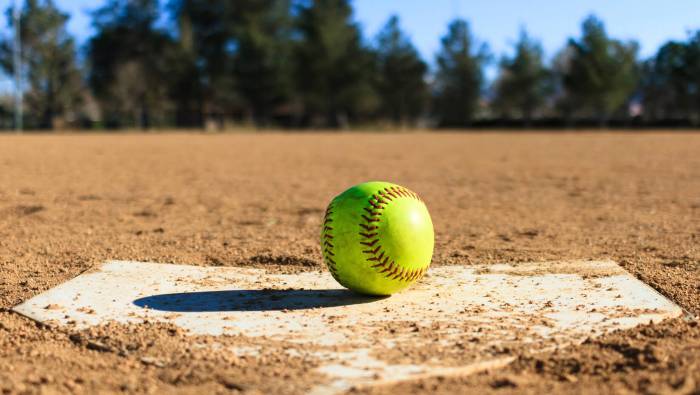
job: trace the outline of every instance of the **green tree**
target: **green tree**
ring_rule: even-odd
[[[234,8],[239,2],[220,0],[172,0],[169,5],[173,18],[178,22],[179,46],[186,60],[183,74],[176,95],[180,103],[191,111],[198,111],[199,122],[216,121],[220,126],[228,118],[233,117],[242,108],[242,101],[236,83],[234,68],[234,55],[237,45],[234,39]],[[244,0],[241,4],[248,3]]]
[[[652,121],[676,119],[689,119],[691,110],[690,74],[687,67],[688,55],[688,47],[686,43],[676,42],[669,42],[660,47],[655,56],[642,64],[641,92],[645,118]]]
[[[377,88],[381,101],[381,115],[390,119],[396,124],[403,124],[415,121],[425,109],[428,93],[425,79],[427,67],[408,37],[400,29],[398,16],[392,16],[377,36],[378,83]]]
[[[495,91],[494,108],[504,117],[517,117],[522,118],[528,126],[534,114],[543,107],[547,98],[551,91],[550,73],[545,66],[543,60],[543,51],[540,44],[529,37],[526,32],[522,30],[518,41],[515,45],[515,53],[513,57],[503,57],[500,62],[499,76],[495,84]]]
[[[241,0],[232,3],[232,35],[236,47],[233,57],[233,73],[240,93],[256,123],[264,125],[269,123],[276,108],[289,100],[292,90],[292,80],[291,33],[292,25],[290,0]]]
[[[155,27],[159,12],[157,0],[110,0],[106,5],[95,12],[93,16],[93,24],[97,32],[88,42],[88,60],[90,65],[89,82],[92,89],[101,106],[105,123],[109,126],[134,126],[142,128],[166,124],[172,108],[170,94],[171,73],[178,60],[173,58],[175,43],[169,35]]]
[[[580,109],[580,113],[593,115],[598,118],[600,124],[604,125],[613,113],[625,109],[622,107],[628,103],[638,84],[638,74],[636,58],[638,47],[636,43],[632,42],[627,43],[609,38],[602,22],[594,16],[589,16],[582,24],[582,36],[579,40],[570,39],[568,45],[569,54],[563,77],[563,85],[568,99],[573,106]]]
[[[297,31],[299,38],[295,51],[296,75],[295,79],[307,116],[312,124],[320,124],[333,127],[347,127],[350,119],[359,117],[374,110],[377,104],[376,95],[371,84],[374,71],[372,54],[363,44],[360,30],[352,18],[352,9],[348,0],[309,0],[301,3],[297,11]]]
[[[435,85],[436,92],[435,103],[435,111],[441,125],[461,127],[470,125],[473,121],[478,108],[484,82],[483,67],[489,58],[486,45],[478,46],[469,29],[467,21],[457,19],[449,24],[447,35],[441,39],[442,47],[437,57],[437,71]]]
[[[20,24],[20,34],[22,41],[23,78],[25,82],[25,94],[30,126],[45,128],[53,128],[58,120],[72,121],[77,117],[83,90],[83,85],[77,64],[74,40],[66,30],[66,26],[69,16],[57,9],[52,0],[28,0],[21,11]],[[4,38],[0,43],[0,63],[7,74],[13,72],[12,59],[12,38]],[[8,25],[13,26],[12,10],[7,9]]]

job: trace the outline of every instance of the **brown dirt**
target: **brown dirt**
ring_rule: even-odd
[[[391,180],[418,192],[428,204],[436,229],[435,265],[582,259],[613,259],[697,317],[700,307],[700,134],[664,134],[604,133],[360,134],[118,135],[0,136],[0,393],[127,392],[300,392],[309,388],[314,375],[297,375],[312,368],[304,358],[278,353],[284,346],[228,337],[224,345],[263,348],[263,358],[254,359],[193,347],[180,331],[163,325],[113,326],[73,334],[50,330],[9,312],[9,308],[108,259],[137,260],[220,266],[252,265],[287,271],[308,270],[322,265],[316,236],[324,208],[330,199],[349,185],[368,180]],[[434,379],[376,389],[372,393],[415,392],[579,393],[594,392],[700,393],[700,330],[694,320],[678,320],[611,335],[547,355],[522,355],[506,369],[463,378]]]

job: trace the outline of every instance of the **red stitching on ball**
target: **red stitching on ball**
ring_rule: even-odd
[[[322,229],[322,239],[325,239],[323,245],[323,254],[324,262],[335,279],[340,282],[338,274],[337,265],[333,258],[336,254],[331,250],[334,246],[329,240],[333,240],[333,235],[330,233],[333,231],[333,227],[329,226],[334,220],[330,217],[333,213],[334,204],[332,201],[327,208],[324,217]]]
[[[410,270],[401,266],[393,261],[389,262],[389,257],[378,243],[380,239],[368,240],[377,236],[378,232],[372,233],[368,233],[379,228],[375,223],[379,222],[384,210],[388,204],[399,198],[411,198],[422,202],[422,199],[414,192],[402,187],[392,186],[380,190],[368,198],[368,207],[363,208],[368,215],[362,214],[361,217],[365,223],[359,223],[361,230],[359,233],[365,240],[359,242],[363,245],[372,248],[363,250],[363,253],[368,254],[367,261],[375,264],[369,265],[388,278],[401,281],[412,281],[421,278],[428,268],[414,269]]]
[[[363,253],[377,254],[381,247],[382,246],[378,246],[373,250],[364,250]]]

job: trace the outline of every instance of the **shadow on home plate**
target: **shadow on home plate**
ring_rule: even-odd
[[[360,295],[348,290],[335,289],[327,290],[239,290],[219,291],[189,292],[153,295],[137,299],[133,303],[139,307],[162,311],[177,312],[210,312],[299,310],[360,304],[373,302],[386,298]]]

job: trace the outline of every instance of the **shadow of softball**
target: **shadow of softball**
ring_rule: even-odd
[[[153,295],[137,299],[133,303],[139,307],[162,311],[175,312],[211,312],[295,310],[333,307],[366,303],[370,303],[387,298],[383,297],[361,295],[345,289],[331,289],[327,290],[240,290],[189,292]]]

